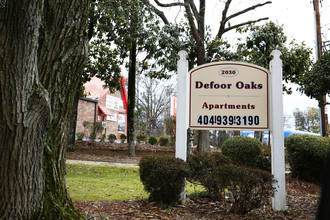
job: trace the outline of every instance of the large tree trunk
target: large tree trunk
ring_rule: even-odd
[[[70,152],[74,152],[75,141],[76,131],[77,119],[78,109],[79,99],[81,95],[82,83],[80,80],[74,96],[72,110],[70,127],[68,137],[68,144],[67,151]]]
[[[65,175],[65,157],[67,141],[67,135],[70,119],[74,93],[78,84],[87,52],[85,33],[87,22],[88,0],[58,1],[15,1],[6,1],[5,7],[0,9],[0,168],[0,219],[67,219],[71,218],[76,219],[82,217],[74,208],[66,190]]]

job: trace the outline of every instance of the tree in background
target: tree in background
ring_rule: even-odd
[[[281,57],[283,61],[283,79],[286,82],[298,83],[303,75],[307,72],[312,64],[311,53],[311,49],[309,48],[303,43],[299,45],[293,40],[287,46],[287,38],[283,30],[283,27],[271,21],[261,25],[250,24],[251,25],[237,29],[238,33],[250,34],[244,39],[240,39],[237,48],[238,59],[261,66],[269,70],[269,65],[272,58],[271,52],[276,49],[281,51],[282,55]],[[263,135],[263,131],[255,131],[253,136],[262,142]],[[292,93],[291,89],[284,86],[284,90],[288,93]]]
[[[269,64],[272,59],[271,52],[276,49],[282,52],[281,58],[283,62],[283,80],[287,83],[289,82],[298,84],[304,75],[308,71],[312,65],[312,57],[311,59],[312,50],[305,45],[305,43],[297,44],[294,39],[288,43],[287,41],[287,37],[284,32],[283,26],[270,21],[262,25],[257,25],[253,24],[242,28],[237,29],[238,33],[250,34],[244,39],[239,39],[240,41],[237,46],[237,53],[239,57],[238,59],[244,61],[258,65],[263,67],[269,70]],[[292,92],[290,88],[283,87],[285,91],[290,94]]]
[[[301,86],[300,91],[301,91],[308,96],[315,99],[319,102],[319,106],[329,104],[324,102],[324,98],[323,97],[330,94],[330,52],[325,52],[317,61],[312,67],[311,71],[305,73],[303,77],[301,78],[300,85]]]
[[[0,166],[0,215],[2,219],[82,219],[81,215],[75,209],[66,189],[65,172],[65,164],[67,141],[67,135],[70,123],[73,98],[82,74],[87,55],[87,39],[88,1],[83,0],[61,1],[54,0],[46,1],[24,0],[22,1],[5,1],[4,5],[0,6]]]
[[[140,76],[138,80],[138,84],[140,93],[137,97],[136,109],[136,114],[135,114],[137,125],[135,130],[139,131],[144,127],[145,134],[148,138],[151,135],[158,137],[163,133],[165,124],[165,115],[169,108],[170,107],[168,103],[170,98],[173,94],[173,90],[172,85],[164,86],[164,83],[156,79]]]
[[[188,51],[189,57],[189,68],[193,68],[192,64],[200,65],[205,63],[217,57],[216,52],[219,51],[217,48],[221,42],[222,37],[225,33],[229,31],[245,25],[268,19],[269,18],[262,18],[257,20],[249,21],[234,25],[231,26],[227,23],[234,18],[253,10],[257,8],[272,3],[268,1],[262,4],[257,4],[240,11],[231,15],[228,15],[228,10],[232,1],[233,0],[229,0],[225,1],[225,6],[222,12],[222,17],[218,29],[216,36],[209,36],[211,40],[211,44],[206,45],[206,36],[205,13],[206,1],[204,0],[195,1],[193,0],[173,1],[172,3],[168,3],[164,4],[157,0],[155,0],[156,5],[160,7],[174,7],[179,6],[185,8],[185,19],[188,24],[189,28],[189,33],[190,39],[192,39],[195,46],[196,50]],[[209,151],[209,131],[199,131],[198,146],[198,151],[201,153],[205,153]],[[156,8],[154,11],[160,16],[163,21],[167,20],[167,19],[163,12],[162,12]],[[199,10],[198,8],[195,2],[199,2]],[[144,0],[143,2],[149,3],[149,0]]]
[[[318,109],[309,107],[306,111],[302,111],[297,108],[295,110],[293,113],[295,118],[295,126],[296,130],[311,132],[315,133],[319,133],[320,131],[320,118]]]
[[[129,155],[133,157],[135,153],[134,140],[134,119],[136,86],[136,75],[138,71],[142,70],[149,76],[155,78],[168,78],[167,70],[173,70],[176,59],[170,59],[172,52],[168,51],[175,50],[180,46],[180,41],[177,41],[178,27],[167,23],[164,27],[160,27],[160,21],[154,15],[154,11],[152,11],[149,4],[144,4],[138,0],[131,0],[117,1],[113,0],[107,1],[93,1],[90,13],[90,19],[89,32],[93,37],[90,43],[90,59],[89,59],[86,77],[88,79],[92,76],[96,76],[104,81],[109,88],[117,89],[120,78],[124,68],[128,68],[128,97],[127,124],[129,148]]]

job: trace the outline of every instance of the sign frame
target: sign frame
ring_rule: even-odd
[[[189,128],[196,130],[250,130],[261,131],[270,130],[270,95],[269,80],[270,74],[268,70],[262,67],[249,63],[229,61],[222,61],[218,62],[214,62],[198,66],[189,71]],[[196,93],[199,94],[196,89],[197,87],[201,88],[208,91],[218,94],[219,97],[228,97],[227,101],[231,97],[230,92],[234,90],[236,85],[236,93],[242,88],[242,93],[247,91],[244,86],[254,87],[257,93],[259,84],[252,84],[260,80],[264,83],[260,85],[264,103],[262,107],[263,110],[260,110],[265,118],[263,121],[262,126],[254,125],[249,125],[245,120],[245,125],[235,125],[236,121],[230,125],[212,125],[204,124],[198,125],[192,120],[196,120],[196,112],[200,111],[205,113],[205,110],[201,110],[200,107],[196,108]],[[201,74],[205,77],[213,76],[223,74],[218,80],[212,78],[209,84],[198,81],[198,83],[194,74]],[[210,108],[210,115],[199,114],[204,117],[214,117],[214,120],[218,119],[222,120],[221,116],[214,114],[217,110],[212,111]],[[247,85],[242,82],[241,78],[248,77],[247,73],[251,74],[251,85]],[[242,116],[233,114],[231,120]],[[238,81],[237,84],[229,83],[227,82],[235,82]],[[220,84],[219,79],[223,80]],[[256,119],[260,119],[258,115]],[[250,88],[249,92],[253,90]],[[266,91],[266,94],[262,93]],[[195,89],[193,89],[194,85]]]

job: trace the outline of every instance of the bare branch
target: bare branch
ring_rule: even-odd
[[[199,13],[197,9],[196,5],[195,5],[193,0],[190,0],[189,3],[191,9],[193,13],[196,20],[198,21],[199,19]]]
[[[197,42],[201,41],[200,40],[200,38],[197,27],[196,26],[194,21],[194,17],[191,11],[189,4],[190,0],[185,0],[185,8],[187,15],[188,20],[190,28],[191,28],[192,34]]]
[[[217,35],[219,38],[220,40],[220,38],[224,32],[226,22],[226,18],[228,10],[232,0],[228,0],[225,5],[225,7],[222,13],[222,18],[220,24],[219,30]]]
[[[230,30],[244,25],[244,24],[235,25],[231,27],[227,28],[225,28],[225,24],[231,19],[245,13],[255,9],[259,7],[261,7],[267,4],[271,4],[273,2],[269,1],[254,5],[236,13],[227,17],[226,18],[227,14],[231,0],[228,0],[226,3],[225,7],[222,14],[222,21],[221,19],[219,30],[217,35],[219,39],[221,38],[224,33]],[[263,20],[265,20],[265,18],[252,22],[246,22],[249,24]]]
[[[150,7],[153,12],[161,18],[164,23],[165,24],[169,24],[169,22],[167,18],[163,12],[158,9],[153,5],[151,4],[149,0],[141,0],[143,3],[144,4],[149,7]]]
[[[165,4],[161,3],[157,0],[154,0],[157,5],[161,7],[166,7],[181,6],[185,6],[185,3],[180,2],[176,2]]]
[[[222,35],[227,32],[233,29],[235,29],[242,26],[255,23],[263,20],[267,20],[270,18],[266,17],[265,18],[261,18],[257,20],[248,21],[240,24],[234,25],[224,29],[222,33],[220,33],[220,37],[218,34],[219,39],[221,39]]]
[[[258,4],[245,9],[230,16],[226,18],[226,22],[227,21],[231,19],[247,12],[255,9],[256,8],[261,7],[267,4],[271,4],[272,2],[270,1],[266,1],[268,2]]]

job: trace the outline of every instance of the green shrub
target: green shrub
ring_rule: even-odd
[[[109,134],[108,137],[108,139],[110,143],[114,143],[116,139],[117,138],[115,134]]]
[[[160,203],[169,204],[169,205],[174,204],[180,201],[180,193],[184,190],[185,184],[185,179],[187,172],[185,162],[182,160],[177,158],[161,157],[145,157],[140,160],[139,164],[140,168],[140,178],[143,184],[146,191],[150,193],[149,199],[156,202]]]
[[[80,132],[79,132],[75,135],[77,135],[77,139],[80,140],[82,140],[84,138],[85,134],[86,133]]]
[[[106,134],[102,134],[100,138],[100,141],[103,142],[106,138]]]
[[[308,135],[291,135],[284,139],[287,152],[287,157],[289,164],[291,168],[292,176],[308,181],[316,183],[320,182],[322,178],[322,173],[325,166],[330,145],[330,138]]]
[[[169,140],[167,137],[161,137],[159,140],[160,146],[166,146],[168,144]]]
[[[150,136],[148,140],[148,143],[152,145],[155,145],[157,142],[158,141],[156,137],[152,136]]]
[[[124,143],[126,139],[127,138],[125,134],[121,134],[120,137],[122,143]]]
[[[93,124],[93,128],[92,129],[94,130],[96,134],[101,134],[104,128],[103,129],[102,122],[96,122],[94,123]]]
[[[84,129],[85,128],[89,127],[91,123],[87,121],[84,121],[83,124]]]
[[[146,138],[147,137],[143,134],[141,134],[137,136],[137,139],[139,143],[144,142]]]
[[[197,182],[204,186],[208,194],[212,199],[219,200],[221,199],[223,190],[217,182],[218,178],[214,174],[217,167],[233,163],[229,158],[220,153],[208,153],[210,154],[205,154],[189,155],[187,159],[188,169],[188,180],[191,182]]]
[[[232,159],[235,164],[241,166],[246,166],[254,168],[259,168],[260,165],[262,160],[262,155],[261,151],[262,147],[262,143],[258,140],[254,138],[240,136],[236,136],[227,140],[226,140],[222,146],[222,153]]]
[[[96,138],[96,134],[93,132],[91,132],[89,137],[91,141],[94,141]]]
[[[271,175],[269,172],[257,169],[254,169],[246,167],[233,165],[224,165],[217,168],[214,173],[214,179],[219,188],[226,189],[228,190],[222,192],[226,195],[232,199],[232,205],[229,211],[235,213],[243,214],[247,213],[253,209],[258,208],[264,204],[268,202],[269,198],[273,192],[273,180]]]

